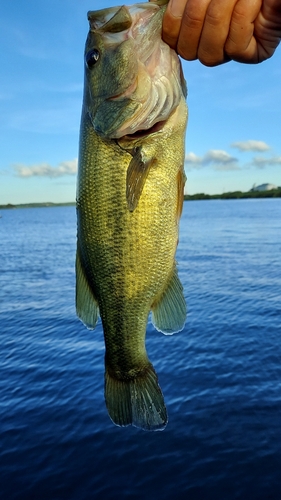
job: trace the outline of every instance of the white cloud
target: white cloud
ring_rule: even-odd
[[[237,159],[229,154],[223,150],[209,150],[202,158],[191,152],[185,155],[185,165],[187,169],[199,169],[205,166],[210,165],[216,170],[236,170],[240,168],[237,165]]]
[[[259,157],[254,157],[251,163],[251,165],[255,166],[257,168],[262,169],[268,166],[281,166],[281,156],[274,156],[269,158]]]
[[[227,164],[237,162],[237,159],[233,157],[226,152],[222,150],[209,150],[205,155],[203,159],[204,163],[207,164],[211,163],[222,164]]]
[[[56,167],[51,166],[47,163],[43,163],[29,166],[28,165],[18,164],[14,165],[13,167],[16,172],[17,176],[22,178],[39,177],[44,177],[55,178],[67,175],[75,175],[77,172],[77,158],[62,162]]]
[[[198,165],[198,167],[199,169],[202,165],[202,157],[197,156],[195,153],[191,152],[190,152],[185,155],[185,164],[187,165],[191,164],[192,165]],[[192,167],[195,168],[197,167]]]
[[[252,140],[249,140],[245,141],[235,142],[231,144],[231,147],[235,148],[243,152],[248,151],[262,152],[270,149],[270,146],[266,144],[266,143],[262,141]]]

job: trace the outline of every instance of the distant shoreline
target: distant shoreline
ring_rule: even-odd
[[[244,192],[240,191],[221,193],[223,194],[209,195],[204,193],[200,193],[192,195],[185,195],[183,199],[187,201],[196,200],[223,199],[240,199],[263,198],[276,198],[281,197],[281,187],[277,187],[279,188],[269,190],[261,191],[252,191]]]
[[[239,191],[222,193],[222,194],[211,195],[203,193],[200,193],[192,195],[184,195],[184,201],[200,200],[221,199],[238,199],[261,198],[277,198],[281,197],[281,187],[276,188],[278,189],[274,189],[263,191],[253,191],[243,192]],[[49,207],[70,206],[74,206],[77,204],[74,202],[60,203],[44,202],[42,203],[13,204],[0,205],[0,209],[32,208]]]
[[[69,206],[75,206],[76,202],[57,203],[47,202],[43,202],[41,203],[37,203],[17,204],[12,204],[0,205],[0,209],[7,209],[26,208],[39,208],[50,207]]]

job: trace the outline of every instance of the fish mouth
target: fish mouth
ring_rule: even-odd
[[[158,132],[163,129],[164,125],[166,124],[167,120],[163,120],[156,123],[151,127],[147,129],[143,129],[139,130],[134,133],[130,134],[127,134],[119,139],[132,140],[134,140],[145,137],[154,133]]]

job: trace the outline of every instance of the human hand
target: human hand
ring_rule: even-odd
[[[281,0],[170,0],[163,21],[163,39],[185,59],[190,61],[198,59],[207,66],[214,66],[232,60],[244,63],[259,63],[271,57],[280,41],[281,35]]]

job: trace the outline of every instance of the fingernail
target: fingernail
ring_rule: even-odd
[[[169,6],[170,13],[175,17],[182,17],[183,12],[184,8],[182,0],[171,0]]]

